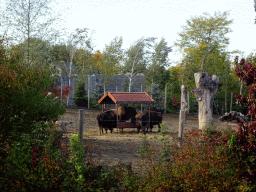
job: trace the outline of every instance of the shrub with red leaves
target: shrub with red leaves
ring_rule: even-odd
[[[248,112],[246,115],[251,115],[251,121],[246,124],[242,122],[239,123],[239,127],[235,133],[235,138],[234,147],[232,148],[237,155],[239,162],[243,165],[244,169],[241,173],[243,178],[251,182],[255,182],[256,172],[256,157],[255,159],[256,153],[256,68],[250,63],[246,64],[244,58],[238,64],[238,56],[235,60],[236,62],[236,69],[235,71],[237,76],[243,81],[245,85],[248,89],[248,96],[244,97],[238,94],[235,96],[237,101],[246,107],[248,107]]]

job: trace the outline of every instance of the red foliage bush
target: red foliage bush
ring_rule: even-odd
[[[250,63],[246,64],[243,58],[238,65],[238,56],[235,60],[236,62],[236,69],[235,71],[237,76],[243,81],[245,85],[248,89],[248,94],[244,97],[238,94],[235,96],[237,101],[241,104],[248,108],[248,112],[246,115],[251,115],[251,121],[247,124],[240,122],[239,127],[236,131],[235,138],[236,138],[233,149],[237,155],[240,163],[244,166],[244,170],[241,171],[242,177],[250,181],[254,181],[256,174],[256,161],[255,157],[256,153],[256,68]]]

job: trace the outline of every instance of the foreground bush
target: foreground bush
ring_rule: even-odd
[[[40,132],[40,136],[35,140],[31,135],[23,134],[20,141],[16,141],[4,149],[9,154],[5,158],[1,158],[1,162],[0,190],[3,191],[93,191],[97,190],[100,191],[108,190],[114,187],[118,187],[118,180],[117,175],[114,169],[104,168],[102,166],[94,164],[90,156],[90,149],[89,145],[81,143],[77,135],[73,135],[70,139],[64,138],[61,133],[48,128],[40,131],[40,127],[38,127],[37,136]]]
[[[239,167],[232,151],[229,147],[232,131],[219,132],[210,127],[203,133],[197,130],[193,130],[187,133],[185,141],[180,147],[170,146],[165,137],[160,138],[161,150],[156,150],[145,137],[142,143],[141,149],[137,151],[141,161],[141,170],[138,174],[133,171],[131,163],[125,164],[120,163],[114,167],[103,166],[94,162],[91,156],[91,149],[89,143],[83,143],[79,140],[78,135],[74,135],[70,138],[64,138],[61,133],[50,128],[43,129],[39,126],[34,134],[22,134],[21,139],[10,144],[3,149],[8,155],[1,158],[1,162],[0,190],[3,191],[97,191],[255,191],[255,186],[240,177],[239,171],[244,167]]]
[[[64,114],[65,110],[61,102],[54,101],[54,98],[50,97],[46,97],[43,93],[45,89],[51,85],[52,81],[50,74],[46,67],[44,67],[36,63],[29,65],[23,63],[20,55],[17,48],[12,45],[8,53],[0,43],[0,113],[0,143],[5,144],[11,134],[16,134],[17,137],[13,137],[13,139],[18,138],[23,133],[31,133],[35,128],[39,122],[50,121],[59,117],[57,116]]]

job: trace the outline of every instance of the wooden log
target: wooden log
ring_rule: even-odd
[[[218,76],[214,75],[213,76],[206,72],[200,72],[194,74],[196,86],[196,88],[192,88],[191,92],[194,94],[198,102],[198,113],[199,125],[199,129],[203,129],[208,126],[213,126],[213,116],[210,103],[211,103],[211,99],[213,98],[217,91],[220,86],[222,85]]]
[[[81,141],[82,141],[83,137],[83,131],[84,117],[84,111],[85,110],[81,109],[79,111],[79,134],[78,134]]]

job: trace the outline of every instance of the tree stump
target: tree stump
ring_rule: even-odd
[[[198,113],[199,125],[199,129],[203,129],[208,126],[213,126],[213,116],[211,108],[211,100],[216,93],[220,86],[222,85],[218,76],[214,75],[213,76],[206,72],[200,72],[194,74],[196,86],[196,88],[192,88],[191,92],[194,94],[198,102]]]

